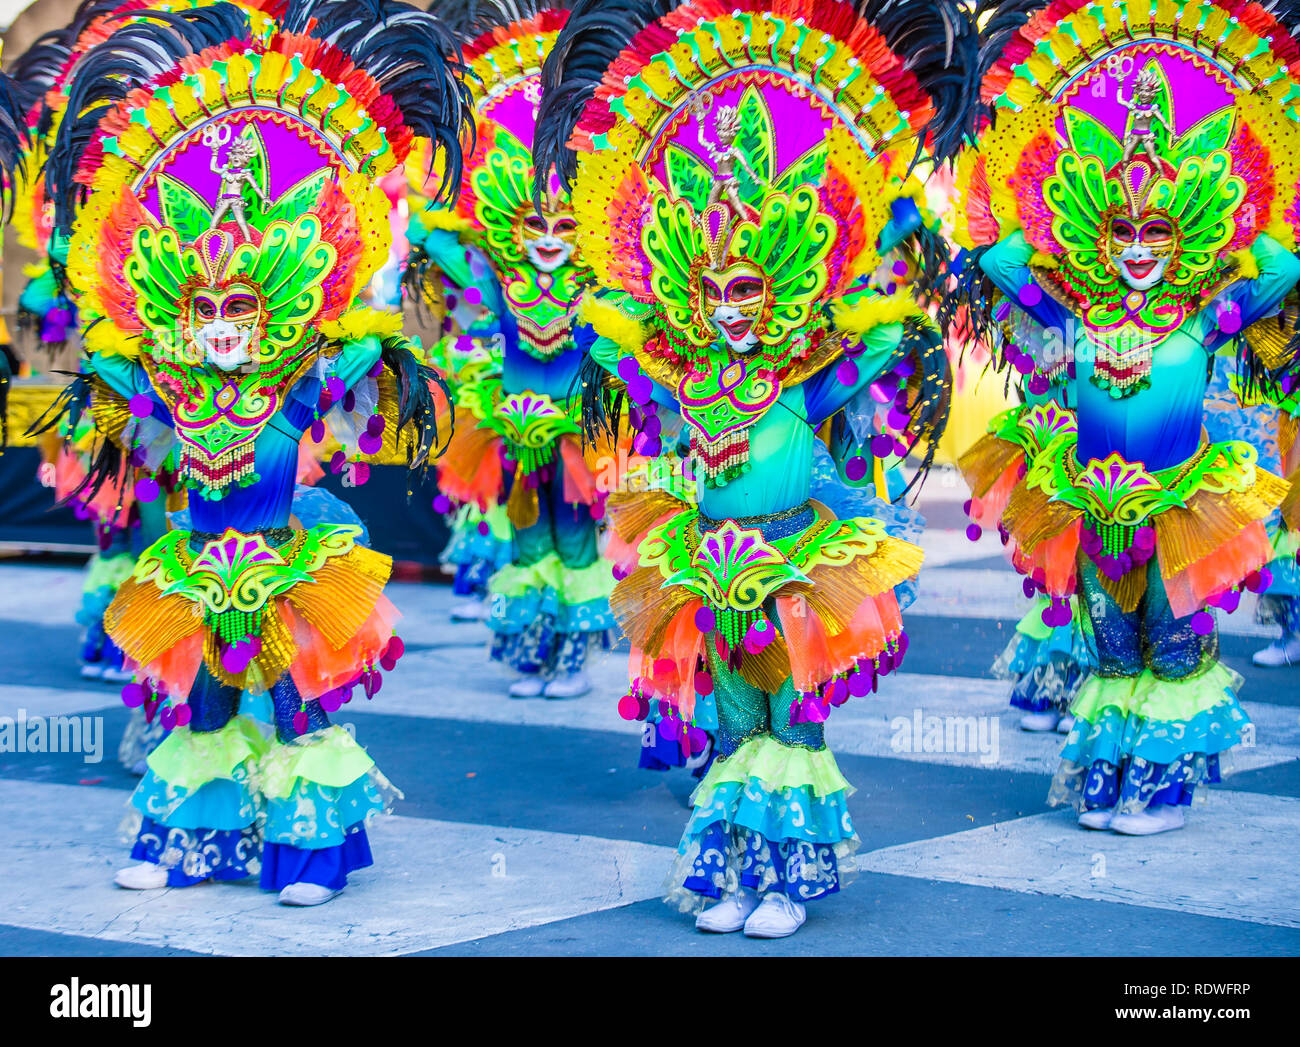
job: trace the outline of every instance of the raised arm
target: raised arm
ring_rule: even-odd
[[[997,287],[1014,303],[1045,329],[1064,331],[1071,326],[1074,317],[1068,310],[1045,293],[1035,279],[1029,264],[1035,250],[1025,239],[1022,233],[1017,231],[989,248],[979,260],[980,266]]]
[[[434,268],[442,273],[449,282],[463,291],[470,288],[476,289],[480,296],[480,303],[497,321],[497,330],[502,316],[506,311],[501,288],[489,264],[480,254],[478,268],[482,275],[475,274],[471,258],[477,252],[463,243],[454,229],[434,228],[425,235],[421,243]],[[475,327],[486,331],[494,328],[480,321]]]
[[[1268,235],[1261,234],[1250,249],[1258,272],[1253,278],[1239,280],[1214,299],[1202,314],[1204,342],[1207,349],[1213,350],[1235,336],[1236,332],[1277,311],[1284,298],[1300,281],[1300,259]],[[1240,311],[1239,321],[1226,332],[1220,322],[1224,310],[1233,305]]]
[[[380,337],[372,335],[355,341],[349,342],[330,364],[328,374],[341,379],[346,387],[350,389],[364,378],[380,359],[382,350]]]
[[[805,416],[809,424],[816,427],[835,414],[880,376],[892,359],[905,331],[903,323],[886,323],[872,327],[860,337],[861,353],[853,358],[856,368],[856,377],[849,385],[842,382],[838,361],[820,371],[804,384]]]
[[[108,355],[98,353],[87,357],[87,365],[114,391],[128,399],[136,395],[145,395],[161,406],[161,400],[151,386],[144,366],[137,361],[122,355]]]
[[[610,339],[596,333],[590,325],[582,324],[575,328],[575,341],[579,348],[584,350],[594,362],[610,374],[618,375],[619,362],[627,355],[621,347]],[[680,406],[673,392],[651,379],[652,397],[655,402],[675,412],[680,412]]]

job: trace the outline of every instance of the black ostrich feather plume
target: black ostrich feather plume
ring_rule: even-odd
[[[432,0],[428,9],[438,16],[461,43],[469,43],[498,27],[535,17],[547,10],[567,10],[573,6],[573,0],[481,0]]]
[[[439,198],[453,198],[459,186],[462,163],[462,143],[472,139],[472,112],[469,92],[461,77],[458,43],[442,17],[397,0],[291,0],[284,16],[284,29],[295,34],[308,31],[346,53],[356,64],[370,74],[401,111],[404,122],[416,136],[430,140],[443,158],[443,177]]]
[[[635,35],[656,19],[680,6],[672,0],[576,0],[566,25],[545,63],[543,73],[544,86],[533,149],[536,171],[549,171],[553,165],[564,186],[570,186],[576,171],[576,157],[566,143],[606,71]]]
[[[434,389],[438,391],[445,404],[453,400],[445,381],[434,369],[419,360],[408,339],[398,336],[385,339],[381,344],[382,362],[395,381],[398,400],[397,427],[403,435],[399,440],[398,447],[405,447],[408,469],[424,476],[432,460],[445,452],[454,433],[453,412],[447,412],[451,422],[445,437],[438,429],[438,404]]]
[[[15,60],[9,71],[13,92],[23,114],[29,113],[42,101],[45,94],[52,86],[71,55],[77,32],[75,24],[67,27],[46,32]],[[39,117],[48,121],[42,104]],[[37,124],[38,134],[42,130]]]
[[[25,169],[25,156],[31,140],[26,129],[25,112],[30,107],[24,104],[24,96],[16,84],[8,77],[0,73],[0,217],[6,220],[11,212],[13,197],[13,174]]]

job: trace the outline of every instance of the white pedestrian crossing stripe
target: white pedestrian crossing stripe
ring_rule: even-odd
[[[114,870],[126,864],[127,848],[119,833],[128,794],[118,790],[0,780],[0,869],[4,870],[6,907],[0,922],[30,929],[223,955],[397,955],[541,925],[658,896],[673,853],[672,848],[586,836],[393,816],[374,819],[369,833],[376,866],[353,874],[343,895],[326,906],[304,910],[284,907],[250,880],[141,892],[124,890],[111,884]]]
[[[1300,822],[1300,799],[1221,790],[1210,793],[1207,803],[1192,805],[1184,829],[1150,837],[1127,837],[1108,832],[1093,832],[1079,828],[1071,811],[1045,813],[859,855],[859,870],[1037,894],[1115,902],[1286,927],[1300,927],[1300,868],[1295,859],[1295,828]],[[1168,941],[1157,948],[1176,949]]]
[[[572,834],[396,816],[377,820],[370,830],[377,866],[354,875],[342,897],[319,909],[285,909],[250,882],[141,893],[114,888],[111,874],[128,860],[119,830],[127,794],[118,790],[0,779],[0,869],[5,870],[8,905],[0,923],[36,930],[222,954],[397,954],[418,951],[541,925],[660,896],[673,848]],[[1138,841],[1079,829],[1069,812],[1046,813],[858,855],[866,871],[1070,898],[1082,898],[1300,928],[1294,902],[1300,883],[1289,843],[1300,815],[1300,800],[1220,789],[1189,815],[1188,829]],[[412,649],[372,703],[359,696],[334,718],[356,724],[363,742],[371,714],[612,732],[627,736],[629,766],[642,725],[619,718],[613,698],[626,684],[626,657],[614,653],[592,664],[594,695],[574,701],[511,700],[506,670],[486,660],[486,628],[449,623],[446,611],[456,598],[443,586],[394,584],[389,594],[405,615],[400,631]],[[1019,731],[1004,681],[904,672],[882,680],[879,694],[847,703],[828,722],[828,741],[837,753],[1009,772],[1053,773],[1063,738]],[[1016,619],[1026,606],[1017,581],[1008,571],[960,566],[996,553],[987,536],[971,547],[958,532],[929,532],[925,540],[939,566],[923,572],[919,614]],[[6,566],[0,590],[0,619],[68,626],[80,598],[80,572]],[[118,687],[71,678],[68,687],[0,685],[0,717],[64,716],[119,708]],[[1226,774],[1300,760],[1300,709],[1253,701],[1247,689],[1244,705],[1255,723],[1253,742],[1230,754]],[[41,599],[31,609],[14,592],[40,587]],[[50,656],[71,664],[76,652],[59,650]]]

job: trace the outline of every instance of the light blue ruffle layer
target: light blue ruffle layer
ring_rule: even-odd
[[[317,850],[342,844],[351,827],[365,822],[369,816],[383,812],[386,808],[385,801],[371,776],[367,774],[343,788],[330,787],[299,779],[293,792],[287,797],[280,799],[268,798],[263,836],[265,843],[288,845],[304,849]]]
[[[555,633],[591,633],[617,629],[617,622],[609,607],[608,599],[596,599],[572,605],[564,603],[552,589],[537,589],[512,598],[493,593],[489,600],[491,611],[487,624],[493,632],[506,635],[521,633],[541,617],[548,616],[554,620],[552,628]]]
[[[1188,754],[1212,755],[1221,753],[1240,742],[1242,729],[1250,721],[1235,698],[1230,696],[1224,701],[1197,714],[1187,721],[1155,721],[1107,707],[1096,724],[1078,717],[1070,732],[1061,755],[1062,760],[1088,767],[1099,759],[1118,766],[1127,758],[1134,757],[1158,764],[1169,764]]]
[[[691,842],[702,835],[710,825],[720,822],[750,830],[771,841],[791,840],[831,844],[852,839],[855,835],[847,807],[847,794],[842,790],[819,797],[808,787],[785,787],[773,793],[752,779],[746,783],[726,782],[717,785],[707,805],[694,807],[678,849],[684,855]]]
[[[241,830],[253,824],[257,816],[257,809],[247,785],[247,778],[241,767],[236,773],[241,777],[237,780],[223,778],[210,780],[192,791],[176,786],[169,786],[152,769],[148,769],[132,794],[131,802],[143,815],[168,828],[218,830]]]

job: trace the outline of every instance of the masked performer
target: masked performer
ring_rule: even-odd
[[[958,210],[967,247],[965,286],[980,295],[992,286],[1039,325],[1046,339],[1026,378],[1032,383],[1066,370],[1071,414],[1052,401],[1005,421],[1021,435],[987,442],[962,463],[986,519],[998,519],[1018,567],[1051,597],[1058,617],[1076,593],[1097,639],[1097,668],[1073,701],[1074,721],[1049,800],[1076,803],[1084,827],[1143,835],[1179,828],[1196,785],[1218,779],[1220,755],[1239,740],[1247,719],[1236,699],[1237,678],[1219,662],[1215,620],[1204,608],[1232,600],[1242,583],[1256,587],[1272,549],[1263,524],[1287,490],[1244,441],[1205,442],[1200,433],[1210,354],[1258,318],[1273,314],[1300,275],[1291,226],[1297,172],[1297,138],[1290,104],[1300,52],[1288,31],[1254,3],[1175,5],[1149,0],[1106,6],[1069,1],[1026,14],[1023,4],[989,12],[982,51],[990,60],[980,99],[995,118],[960,165]],[[1248,368],[1263,365],[1247,351]]]
[[[1300,664],[1300,568],[1295,557],[1300,546],[1300,446],[1296,443],[1297,419],[1300,415],[1300,374],[1287,368],[1274,380],[1255,380],[1232,365],[1230,355],[1222,355],[1218,361],[1206,403],[1205,426],[1213,439],[1236,437],[1252,443],[1265,467],[1287,477],[1289,491],[1279,512],[1267,523],[1275,554],[1265,570],[1255,617],[1259,624],[1279,627],[1280,637],[1252,655],[1253,664],[1268,669]],[[1267,361],[1280,362],[1290,358],[1296,338],[1298,310],[1295,295],[1290,296],[1283,311],[1246,328],[1240,337],[1249,344],[1252,353]]]
[[[960,71],[945,68],[945,36],[962,25],[957,11],[942,3],[919,10],[889,3],[702,1],[693,4],[577,5],[548,63],[538,150],[572,181],[580,249],[606,291],[583,299],[592,363],[584,376],[585,414],[595,425],[618,415],[625,396],[643,453],[655,453],[668,411],[683,416],[704,485],[695,508],[661,494],[621,497],[613,523],[623,539],[646,532],[611,602],[632,645],[632,687],[619,705],[625,716],[645,718],[651,705],[690,730],[699,694],[716,704],[718,757],[702,781],[667,886],[669,901],[700,913],[698,928],[767,938],[793,934],[806,920],[805,902],[840,890],[858,843],[845,802],[850,790],[825,742],[822,725],[831,707],[868,691],[899,662],[906,645],[893,587],[917,572],[923,554],[869,518],[839,519],[809,497],[816,432],[828,419],[843,436],[841,409],[869,388],[889,410],[883,451],[907,450],[904,433],[935,435],[946,412],[948,369],[938,333],[908,292],[886,297],[870,287],[880,256],[905,237],[927,237],[914,202],[896,188],[926,129],[944,137],[943,107],[926,92],[931,82],[957,93]],[[834,442],[852,479],[867,476],[869,452],[849,437]],[[907,37],[907,64],[891,48]]]
[[[503,343],[501,371],[460,385],[456,420],[459,437],[439,465],[439,489],[456,500],[486,508],[503,499],[514,534],[515,556],[489,581],[492,656],[520,674],[508,689],[513,697],[573,698],[591,689],[585,666],[590,649],[605,646],[615,623],[609,609],[610,568],[598,558],[596,521],[603,513],[604,496],[595,485],[596,454],[583,455],[578,416],[579,401],[569,394],[584,356],[572,339],[576,303],[590,272],[575,243],[575,220],[566,194],[544,169],[535,173],[531,149],[541,89],[541,64],[567,17],[567,11],[529,3],[441,3],[437,9],[459,31],[476,113],[476,147],[467,159],[455,215],[438,219],[440,226],[422,245],[431,269],[441,271],[493,314]],[[490,269],[480,272],[466,246],[480,246]],[[540,174],[540,190],[534,198],[534,174]]]
[[[173,428],[190,497],[190,529],[172,531],[146,551],[108,609],[106,627],[139,673],[128,697],[165,694],[164,722],[175,729],[154,753],[132,801],[142,817],[129,867],[116,882],[136,889],[260,875],[285,904],[318,904],[338,894],[349,872],[371,863],[364,821],[385,806],[386,782],[368,755],[327,716],[360,685],[371,696],[403,649],[393,632],[394,610],[382,594],[391,562],[359,545],[359,528],[342,524],[290,525],[301,435],[334,405],[374,405],[351,453],[427,457],[432,441],[432,372],[417,362],[404,338],[378,336],[391,322],[355,302],[389,251],[389,203],[375,181],[402,162],[416,135],[439,143],[447,172],[456,173],[465,103],[449,62],[454,46],[434,18],[401,3],[290,3],[281,18],[252,17],[232,4],[162,14],[119,29],[80,61],[68,87],[69,105],[45,171],[57,227],[71,233],[67,276],[78,299],[93,374],[88,399],[108,457],[133,451],[148,421]],[[251,720],[235,713],[243,690],[271,693],[276,733],[268,743]],[[221,206],[232,166],[246,172],[262,191],[244,195],[242,209]]]
[[[434,325],[439,334],[429,349],[429,361],[470,415],[463,416],[467,427],[452,437],[453,449],[459,441],[477,441],[473,411],[482,382],[491,386],[500,384],[504,338],[499,320],[504,308],[494,283],[485,279],[490,267],[480,248],[470,245],[458,246],[458,237],[468,226],[454,209],[427,199],[430,166],[425,148],[416,148],[407,162],[409,219],[406,232],[409,251],[402,277],[405,302],[420,320]],[[509,564],[513,557],[512,532],[504,504],[501,463],[488,456],[480,464],[484,472],[467,488],[444,464],[438,467],[440,489],[433,501],[434,510],[445,517],[451,535],[439,560],[453,572],[453,594],[465,598],[450,608],[452,621],[481,621],[489,615],[488,584],[492,575]]]
[[[978,541],[984,525],[996,529],[1009,484],[1018,476],[1020,464],[1039,449],[1038,418],[1048,417],[1047,433],[1054,433],[1053,425],[1074,424],[1070,403],[1072,367],[1064,363],[1056,341],[1024,311],[1006,300],[999,303],[987,331],[993,369],[1006,373],[1024,403],[998,413],[986,435],[958,461],[961,466],[977,472],[981,461],[1003,463],[1009,458],[1017,464],[1013,472],[1002,465],[1002,487],[975,496],[965,508],[975,521],[967,530],[968,537]],[[1023,590],[1033,605],[1017,624],[1015,634],[993,663],[992,674],[1011,683],[1010,705],[1020,711],[1019,727],[1030,732],[1070,731],[1074,721],[1068,710],[1096,661],[1090,621],[1085,616],[1073,615],[1046,594],[1042,577],[1025,577]],[[1037,369],[1034,361],[1051,358],[1062,362]]]
[[[153,424],[148,438],[140,438],[130,456],[117,461],[114,475],[94,466],[99,435],[90,412],[74,410],[42,438],[42,448],[48,450],[57,498],[93,524],[97,547],[88,564],[77,621],[85,630],[81,648],[82,677],[121,683],[133,677],[123,666],[123,652],[104,631],[104,613],[123,581],[130,577],[139,554],[167,531],[167,514],[185,505],[185,489],[177,483],[174,434],[168,425]],[[29,280],[18,301],[19,328],[52,352],[60,352],[78,325],[78,314],[67,288],[67,235],[53,226],[54,203],[46,197],[42,168],[67,104],[65,88],[80,59],[121,25],[147,17],[153,5],[137,0],[83,0],[66,27],[46,33],[20,57],[13,70],[21,79],[30,134],[29,154],[15,188],[14,224],[20,242],[37,252],[41,259],[26,270]],[[138,775],[144,773],[146,757],[166,736],[158,702],[151,700],[133,706],[117,752],[124,767]],[[260,9],[284,7],[280,0],[244,0],[239,6],[255,18],[265,18]],[[155,5],[172,10],[202,6],[192,0],[173,0]],[[34,428],[54,427],[47,418]]]

